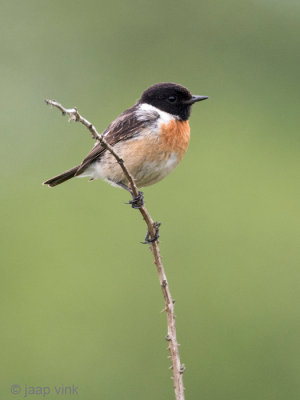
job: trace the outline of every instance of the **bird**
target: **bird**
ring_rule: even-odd
[[[192,104],[209,98],[206,96],[194,95],[185,87],[179,84],[167,82],[163,82],[152,85],[144,91],[136,104],[123,112],[104,130],[102,134],[106,142],[110,144],[123,161],[127,168],[134,178],[138,189],[157,183],[168,175],[178,164],[182,159],[187,150],[190,138],[190,131],[189,120]],[[129,183],[115,157],[98,141],[80,164],[44,182],[48,187],[54,187],[74,177],[89,177],[91,181],[100,178],[114,186],[123,188],[132,193]],[[129,202],[133,208],[141,208],[143,204],[143,195],[141,191],[138,196]]]

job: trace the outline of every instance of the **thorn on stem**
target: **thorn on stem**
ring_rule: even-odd
[[[167,286],[167,280],[163,280],[161,284],[161,287],[164,288]]]
[[[75,117],[75,121],[77,122],[80,121],[80,116],[76,107],[74,107],[75,113],[74,112]]]
[[[179,373],[182,374],[183,374],[186,368],[184,364],[181,364],[181,366],[179,370]]]

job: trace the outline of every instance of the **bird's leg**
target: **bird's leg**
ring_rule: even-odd
[[[146,234],[145,241],[140,243],[145,244],[150,244],[158,240],[159,236],[159,229],[161,225],[161,223],[159,222],[154,222],[153,226],[155,229],[155,233],[154,237],[152,237],[148,229]]]
[[[144,203],[144,201],[143,192],[139,191],[137,196],[134,196],[134,195],[131,189],[126,185],[120,182],[118,182],[118,185],[124,189],[130,192],[132,196],[132,200],[125,204],[131,204],[132,208],[137,209],[143,207]]]
[[[144,201],[143,192],[139,191],[137,196],[134,196],[131,189],[126,185],[121,182],[116,183],[125,190],[130,192],[132,196],[132,200],[124,204],[131,204],[132,208],[136,209],[140,209],[144,205]],[[155,233],[153,237],[152,236],[149,231],[149,229],[148,228],[146,236],[144,242],[140,242],[143,244],[150,244],[158,240],[159,236],[159,229],[162,223],[158,222],[154,222],[153,225],[154,230],[155,228]]]
[[[117,185],[126,190],[127,192],[128,190],[131,194],[131,189],[126,185],[121,182],[117,182]]]

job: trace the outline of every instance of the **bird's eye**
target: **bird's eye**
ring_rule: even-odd
[[[169,95],[168,100],[170,103],[175,103],[177,99],[176,96],[170,96]]]

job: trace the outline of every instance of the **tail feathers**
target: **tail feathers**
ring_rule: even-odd
[[[50,186],[48,187],[53,187],[62,183],[72,178],[76,175],[77,169],[78,171],[79,166],[78,166],[71,168],[72,169],[66,171],[61,174],[54,177],[44,182],[44,184]]]

